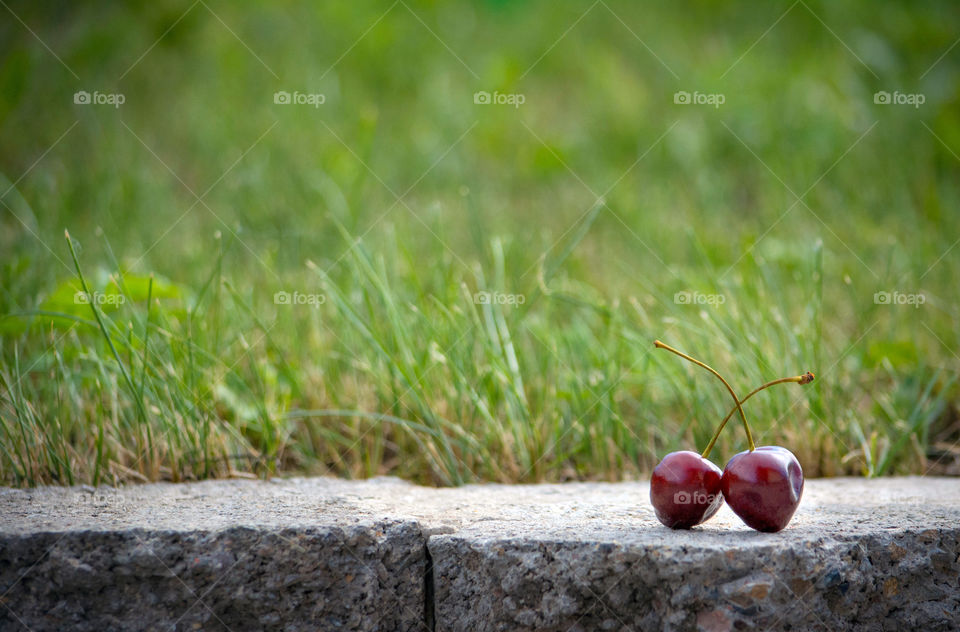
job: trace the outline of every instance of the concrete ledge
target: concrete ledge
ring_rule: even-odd
[[[174,629],[509,630],[958,629],[960,617],[960,483],[957,479],[906,478],[877,480],[841,479],[808,481],[804,499],[790,527],[776,535],[749,530],[726,508],[704,526],[689,532],[673,532],[657,523],[648,504],[646,483],[495,486],[429,490],[392,479],[355,482],[326,479],[297,479],[266,482],[224,481],[111,489],[51,488],[0,491],[0,629],[15,629],[19,623],[33,630]]]
[[[338,500],[342,482],[318,480],[310,483],[286,484],[229,481],[184,485],[155,485],[131,488],[6,490],[0,494],[0,600],[0,629],[61,630],[366,630],[423,630],[426,564],[425,537],[415,521],[365,517]]]

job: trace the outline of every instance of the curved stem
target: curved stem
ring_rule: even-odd
[[[665,349],[709,371],[722,381],[728,390],[736,405],[736,409],[739,413],[742,419],[747,438],[750,451],[754,451],[755,447],[753,438],[739,399],[727,381],[715,370],[706,364],[663,343],[658,340],[654,342],[655,347]]]
[[[797,383],[801,385],[807,384],[813,381],[815,377],[813,373],[808,371],[805,374],[797,376],[777,379],[767,383],[755,389],[742,399],[739,403],[744,403],[754,395],[763,390],[772,386],[783,383]],[[704,459],[708,458],[721,432],[730,418],[738,409],[736,407],[730,410],[719,426],[707,447],[701,455]]]

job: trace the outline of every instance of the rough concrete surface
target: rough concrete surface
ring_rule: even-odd
[[[424,622],[425,539],[416,521],[362,516],[337,498],[340,481],[287,484],[225,481],[186,485],[152,485],[119,490],[44,489],[0,492],[0,591],[5,592],[0,610],[0,629],[85,630],[422,630]]]
[[[497,630],[960,630],[960,480],[925,478],[808,480],[802,503],[788,529],[774,535],[751,531],[725,506],[711,521],[691,531],[671,531],[655,521],[645,482],[514,486],[487,485],[432,490],[389,479],[356,482],[319,478],[269,481],[216,481],[179,485],[147,485],[122,489],[54,488],[0,491],[0,629],[58,630],[62,629]]]

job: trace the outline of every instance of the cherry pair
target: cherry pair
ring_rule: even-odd
[[[692,451],[681,451],[668,454],[654,470],[651,480],[651,499],[658,519],[666,526],[677,529],[687,529],[706,521],[717,512],[725,499],[735,513],[749,526],[760,531],[774,532],[782,530],[789,522],[799,504],[803,488],[803,474],[797,459],[789,450],[776,446],[765,446],[734,455],[723,472],[711,461]]]
[[[658,519],[666,526],[677,529],[688,529],[707,520],[717,512],[725,499],[733,511],[749,526],[759,531],[776,532],[787,526],[800,502],[804,481],[801,467],[795,456],[785,448],[777,446],[755,447],[741,404],[760,391],[776,384],[785,383],[807,384],[815,379],[812,373],[772,381],[759,387],[740,400],[723,377],[709,366],[656,340],[656,346],[670,351],[708,370],[721,380],[737,404],[722,422],[702,455],[689,451],[673,452],[664,457],[652,473],[650,496]],[[746,432],[750,449],[732,457],[723,471],[707,459],[723,428],[734,412],[739,412]]]

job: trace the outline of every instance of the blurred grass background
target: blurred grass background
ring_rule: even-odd
[[[162,1],[58,6],[10,1],[0,11],[0,482],[12,485],[99,483],[306,472],[356,477],[391,474],[430,484],[642,477],[671,449],[702,449],[732,403],[719,381],[651,345],[657,337],[717,367],[742,395],[765,380],[814,370],[813,385],[776,387],[744,405],[760,444],[784,444],[796,453],[808,475],[960,473],[957,372],[960,163],[960,13],[951,2],[768,3],[478,2],[223,3]],[[712,456],[720,464],[746,445],[739,424],[730,424]],[[922,106],[875,104],[877,91],[924,95]],[[321,106],[274,103],[277,91],[325,95]],[[124,95],[121,106],[74,103],[77,91]],[[721,106],[674,103],[677,91],[724,95]],[[523,96],[521,106],[474,103],[477,91]],[[309,296],[312,304],[277,304],[278,291]],[[922,305],[896,304],[896,297],[922,297]]]

